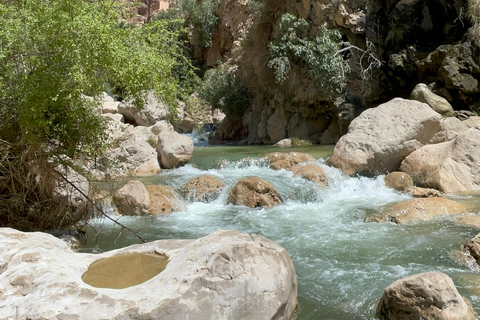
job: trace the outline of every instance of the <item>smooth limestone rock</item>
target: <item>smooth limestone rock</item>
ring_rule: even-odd
[[[417,150],[408,156],[402,163],[400,169],[404,172],[408,173],[413,179],[416,185],[436,189],[446,193],[473,191],[480,190],[480,126],[476,126],[458,135],[454,140],[438,144],[425,146]]]
[[[429,272],[410,276],[399,279],[385,289],[383,296],[377,305],[376,316],[382,320],[415,320],[419,319],[430,320],[472,320],[477,319],[470,305],[466,303],[456,288],[451,278],[445,274],[438,272]]]
[[[401,224],[410,223],[416,220],[428,220],[433,218],[438,215],[448,214],[453,215],[464,213],[468,208],[463,204],[449,199],[438,197],[434,197],[432,198],[418,198],[398,203],[391,208],[386,209],[384,212],[386,216],[386,220]]]
[[[322,186],[328,186],[328,180],[326,175],[322,168],[319,164],[315,163],[308,163],[304,165],[300,163],[294,166],[291,170],[294,174],[294,176],[298,176],[316,183]]]
[[[166,119],[168,112],[168,107],[154,96],[153,92],[149,92],[147,96],[146,102],[145,106],[141,109],[135,106],[132,101],[124,101],[118,105],[118,113],[122,114],[125,118],[125,121],[133,124],[139,126],[151,126],[160,121]]]
[[[333,166],[339,168],[346,174],[351,175],[356,173],[369,175],[384,174],[398,170],[401,162],[404,158],[417,149],[430,142],[435,135],[443,129],[441,115],[434,111],[426,104],[411,100],[396,98],[375,108],[367,109],[351,122],[347,134],[341,137],[336,145],[328,163]]]
[[[162,130],[158,135],[158,143],[156,147],[157,152],[159,160],[161,164],[162,168],[171,169],[179,166],[188,162],[191,158],[193,153],[194,147],[192,139],[187,136],[181,135],[173,130],[171,126],[166,129]]]
[[[420,83],[416,85],[411,94],[410,99],[425,103],[429,105],[433,110],[446,117],[450,117],[454,116],[454,112],[453,108],[448,101],[444,98],[434,93],[429,89],[427,85],[423,83]]]
[[[184,185],[182,187],[185,197],[188,201],[197,202],[203,202],[208,203],[213,201],[218,198],[225,185],[222,181],[210,175],[203,175],[190,180]]]
[[[257,177],[246,177],[238,181],[229,193],[227,203],[237,205],[243,205],[251,208],[262,207],[271,207],[283,203],[283,201],[280,195],[273,185],[268,182]]]
[[[0,228],[0,319],[63,319],[92,320],[92,315],[106,319],[183,319],[210,320],[214,314],[217,319],[236,319],[240,320],[263,319],[281,320],[294,319],[297,308],[297,284],[294,266],[286,250],[277,244],[263,237],[234,231],[218,231],[197,240],[161,240],[98,254],[73,253],[64,242],[50,235],[41,233],[24,233],[8,228]],[[143,283],[120,290],[94,287],[82,282],[82,276],[93,262],[118,255],[133,253],[158,253],[170,259],[164,271]]]
[[[103,92],[100,96],[99,102],[100,102],[103,115],[104,114],[117,114],[118,112],[118,107],[120,103],[119,101],[115,101],[113,97],[109,96],[107,93]]]
[[[266,155],[266,159],[270,164],[270,168],[278,170],[282,169],[289,170],[294,166],[302,162],[309,161],[315,161],[315,158],[308,154],[296,152],[292,152],[286,153],[274,152],[276,153],[271,153]]]
[[[150,196],[148,190],[142,182],[135,180],[133,180],[128,182],[125,186],[116,191],[113,197],[113,201],[118,211],[122,215],[145,215],[149,214]]]

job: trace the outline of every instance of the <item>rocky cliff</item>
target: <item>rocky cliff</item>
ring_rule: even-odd
[[[480,96],[480,57],[479,38],[472,26],[467,0],[403,0],[399,1],[333,0],[221,0],[217,12],[219,22],[212,38],[212,47],[202,48],[194,45],[195,56],[207,67],[214,67],[219,61],[235,67],[238,75],[250,90],[251,96],[250,107],[240,115],[229,115],[214,136],[219,140],[244,141],[250,144],[274,143],[289,136],[308,139],[315,143],[335,143],[346,131],[351,120],[364,110],[396,97],[408,97],[417,83],[426,83],[433,92],[448,100],[455,110],[476,110]],[[325,29],[339,31],[336,54],[329,56],[317,52],[311,57],[290,55],[285,81],[279,83],[271,60],[275,57],[271,44],[281,40],[283,35],[279,22],[287,13],[297,18],[292,25],[298,26],[305,21],[306,30],[299,36],[300,42],[294,42],[293,50],[318,42]],[[341,86],[330,95],[319,89],[318,78],[312,65],[325,57],[327,64],[341,56],[345,67]],[[328,81],[331,76],[327,74],[322,80]]]

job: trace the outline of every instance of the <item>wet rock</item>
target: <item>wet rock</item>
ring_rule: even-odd
[[[435,216],[447,214],[452,215],[464,213],[467,209],[467,208],[464,204],[444,198],[434,197],[432,198],[418,198],[406,201],[396,204],[391,208],[386,209],[384,212],[386,215],[386,220],[399,224],[403,224],[410,223],[416,220],[426,220],[433,219]]]
[[[337,143],[328,163],[335,167],[339,168],[346,174],[351,175],[356,173],[370,175],[383,174],[398,170],[401,162],[404,158],[417,149],[430,142],[436,133],[442,130],[442,117],[426,104],[411,100],[396,98],[375,108],[369,109],[353,120],[346,135],[342,136]]]
[[[460,192],[480,190],[480,151],[480,126],[476,126],[458,135],[454,140],[438,144],[425,146],[417,150],[411,154],[402,162],[400,170],[409,174],[413,178],[415,185],[436,189],[446,193]]]
[[[314,158],[308,154],[296,152],[292,152],[286,153],[274,152],[276,153],[271,153],[266,155],[266,159],[270,164],[270,168],[277,170],[281,169],[290,170],[294,166],[302,162],[309,161],[315,161],[315,158]]]
[[[409,190],[408,191],[409,194],[414,197],[419,198],[425,198],[438,197],[442,197],[442,194],[437,190],[429,188],[415,187],[414,187]]]
[[[446,117],[454,116],[454,112],[453,108],[450,104],[446,99],[442,97],[437,95],[430,90],[426,84],[420,83],[419,82],[413,90],[411,94],[410,99],[425,103],[429,105],[433,110]]]
[[[132,101],[123,101],[118,107],[118,113],[122,114],[125,118],[126,122],[141,126],[151,126],[158,122],[158,121],[165,120],[168,113],[168,108],[166,105],[156,98],[153,92],[149,92],[147,96],[146,102],[144,108],[139,108],[134,105]]]
[[[326,175],[322,168],[319,164],[315,163],[308,163],[305,165],[299,164],[293,167],[291,170],[294,174],[294,176],[298,176],[316,183],[322,186],[328,186],[328,180]]]
[[[180,197],[170,186],[160,185],[147,185],[146,189],[149,195],[148,210],[149,214],[160,214],[169,213],[180,210]]]
[[[182,187],[185,197],[188,201],[203,202],[208,203],[213,201],[218,198],[225,185],[222,181],[212,176],[208,175],[204,175],[199,177],[194,178],[189,181]]]
[[[24,233],[8,228],[0,228],[0,260],[2,264],[0,276],[0,317],[4,319],[46,319],[57,318],[89,320],[95,315],[101,314],[104,319],[211,319],[212,315],[224,319],[294,319],[297,308],[297,286],[294,266],[286,250],[277,244],[263,237],[234,231],[218,231],[197,240],[161,240],[98,254],[73,253],[64,242],[50,235],[41,233]],[[158,253],[170,259],[164,270],[146,282],[120,290],[91,287],[80,279],[92,262],[129,253]]]
[[[150,198],[149,193],[144,184],[140,181],[132,180],[116,192],[113,197],[113,201],[119,213],[123,215],[146,215],[150,213],[148,210],[150,202]]]
[[[480,271],[480,234],[478,234],[478,235],[468,241],[463,245],[462,250],[466,261],[466,265],[471,269],[473,270]]]
[[[173,129],[169,128],[161,131],[158,136],[158,143],[156,148],[158,155],[162,168],[171,169],[179,166],[188,162],[192,156],[194,148],[192,139],[187,136],[181,135],[176,132]]]
[[[472,226],[480,229],[480,216],[476,215],[465,215],[457,217],[454,219],[455,223],[456,223],[468,226]]]
[[[377,305],[376,317],[382,320],[406,320],[411,319],[440,320],[472,320],[476,319],[472,309],[464,300],[456,288],[451,278],[445,274],[437,272],[429,272],[410,276],[399,279],[385,289],[383,296]]]
[[[389,174],[385,176],[384,180],[387,187],[400,191],[406,192],[414,187],[413,182],[413,180],[408,174],[401,172],[396,171],[396,172],[389,173]]]
[[[268,182],[257,177],[246,177],[237,182],[230,192],[227,203],[237,205],[243,205],[251,208],[262,207],[271,207],[283,203],[283,201],[280,195],[273,185]]]

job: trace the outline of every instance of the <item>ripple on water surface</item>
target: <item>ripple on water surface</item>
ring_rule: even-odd
[[[323,159],[318,160],[329,178],[329,188],[322,188],[308,181],[294,177],[291,172],[283,170],[272,170],[260,161],[231,159],[219,165],[205,166],[201,169],[189,165],[143,180],[147,183],[166,183],[178,188],[192,178],[209,173],[225,182],[226,186],[218,199],[211,203],[188,203],[184,211],[153,217],[122,217],[120,221],[138,232],[148,240],[172,238],[199,238],[219,229],[233,229],[262,235],[275,241],[287,249],[295,265],[299,287],[300,319],[374,319],[375,305],[383,292],[384,288],[400,277],[422,272],[437,271],[445,272],[453,278],[461,293],[472,302],[477,312],[480,311],[479,292],[475,276],[451,258],[451,252],[459,249],[462,244],[476,234],[476,229],[455,225],[449,218],[440,218],[433,221],[403,225],[368,223],[364,222],[366,215],[380,210],[383,206],[411,198],[385,187],[382,176],[374,179],[343,176],[339,170],[325,166]],[[229,191],[237,181],[246,176],[258,176],[271,182],[278,190],[284,199],[285,203],[270,209],[254,209],[226,204]],[[103,225],[97,237],[89,234],[89,240],[83,251],[101,251],[136,243],[135,237],[106,221],[92,220],[93,225]]]

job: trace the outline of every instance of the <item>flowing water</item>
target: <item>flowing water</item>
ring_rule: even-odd
[[[455,224],[451,217],[441,217],[429,222],[421,222],[405,225],[370,223],[364,222],[365,217],[376,213],[386,205],[409,199],[408,195],[398,193],[385,187],[383,177],[371,178],[345,176],[338,170],[323,164],[333,148],[316,146],[299,150],[314,155],[323,166],[329,181],[329,188],[323,188],[300,178],[293,177],[291,172],[283,170],[278,171],[270,169],[260,157],[266,153],[276,151],[286,152],[292,150],[269,147],[214,147],[196,148],[192,164],[151,177],[141,179],[147,184],[167,184],[178,188],[192,178],[205,174],[213,175],[226,183],[226,187],[219,198],[210,204],[200,203],[184,203],[182,211],[166,215],[143,217],[122,217],[120,221],[137,232],[148,241],[159,239],[188,239],[201,237],[219,229],[232,229],[262,235],[278,243],[287,249],[295,265],[299,290],[299,319],[374,319],[375,305],[386,287],[398,278],[421,272],[440,271],[452,277],[461,294],[469,300],[480,315],[480,277],[462,266],[454,257],[463,243],[477,234],[479,229]],[[236,181],[246,176],[258,176],[271,182],[284,198],[285,203],[270,209],[254,209],[226,204],[229,190]],[[87,242],[80,251],[86,252],[100,252],[139,242],[133,235],[104,220],[92,220],[91,224],[98,230],[99,234],[89,233]],[[457,196],[458,200],[477,204],[471,213],[478,213],[478,199],[467,196]]]

